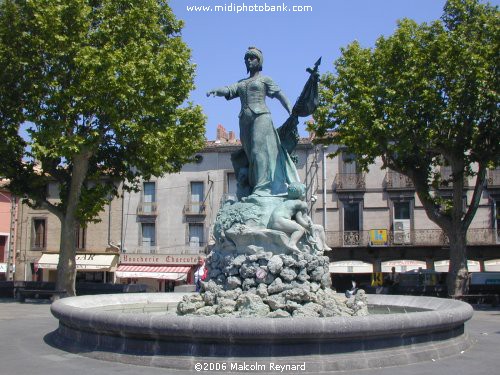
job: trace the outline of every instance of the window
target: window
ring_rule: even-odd
[[[149,203],[156,202],[155,187],[155,182],[144,182],[143,187],[143,201]]]
[[[394,219],[397,220],[410,219],[410,202],[395,202],[393,203],[394,209]]]
[[[412,240],[411,232],[412,200],[398,200],[392,202],[393,206],[393,211],[392,244],[397,245],[407,245],[411,244]]]
[[[79,226],[76,230],[76,236],[75,240],[76,248],[79,249],[85,249],[86,247],[86,228],[84,227]]]
[[[358,202],[350,203],[345,202],[343,206],[344,212],[344,221],[343,219],[344,227],[344,231],[360,231],[360,223],[359,204]]]
[[[191,188],[191,203],[196,204],[200,204],[203,202],[204,194],[204,186],[203,182],[196,182],[192,181],[190,186]]]
[[[227,189],[226,189],[228,196],[231,196],[236,197],[237,185],[237,181],[234,173],[230,172],[232,173],[227,173]]]
[[[494,227],[496,230],[497,236],[496,234],[497,242],[498,243],[500,243],[500,200],[496,200],[495,202],[494,200]]]
[[[358,173],[357,166],[355,161],[356,157],[354,154],[343,152],[342,155],[342,173],[347,174],[354,174]]]
[[[5,259],[5,253],[7,241],[7,236],[0,236],[0,263],[3,263]]]
[[[190,184],[190,195],[189,199],[190,199],[188,211],[192,214],[204,214],[204,207],[203,203],[204,199],[204,183],[200,181],[192,181]]]
[[[46,234],[47,230],[46,225],[46,219],[33,219],[33,235],[32,248],[35,250],[42,250],[46,248]]]
[[[156,186],[155,182],[143,182],[143,190],[141,199],[141,203],[139,212],[143,215],[152,214],[156,212]]]
[[[196,247],[203,246],[204,242],[204,225],[199,223],[190,223],[189,226],[188,241],[190,246],[194,246]]]
[[[141,223],[141,241],[140,245],[145,249],[149,249],[152,247],[156,246],[156,238],[155,223]]]

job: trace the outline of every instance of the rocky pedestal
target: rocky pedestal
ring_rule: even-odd
[[[176,309],[180,315],[217,315],[223,317],[270,317],[274,318],[297,317],[367,316],[367,303],[365,293],[361,290],[351,299],[332,291],[328,268],[328,257],[307,254],[275,255],[269,252],[264,252],[247,255],[224,254],[219,252],[212,252],[207,260],[210,268],[210,281],[202,283],[202,292],[197,295],[185,296]]]
[[[185,296],[178,306],[177,311],[179,315],[199,315],[229,317],[309,317],[360,316],[368,314],[366,297],[364,291],[360,291],[353,297],[347,298],[331,289],[331,280],[329,272],[329,258],[323,255],[324,248],[320,241],[315,240],[312,236],[304,235],[295,246],[290,246],[290,240],[286,233],[276,230],[266,228],[262,223],[262,219],[272,208],[273,200],[266,200],[266,210],[259,210],[247,203],[247,210],[241,210],[243,204],[239,202],[224,206],[219,213],[215,229],[216,244],[205,261],[209,271],[207,281],[203,282],[200,295]],[[252,218],[244,217],[244,212],[252,212]],[[276,205],[282,203],[283,199],[274,200]]]

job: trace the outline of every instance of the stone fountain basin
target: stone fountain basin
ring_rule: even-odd
[[[48,336],[48,341],[58,347],[68,351],[96,358],[127,363],[190,370],[197,369],[198,364],[225,364],[226,372],[242,370],[239,364],[252,362],[264,366],[263,370],[270,370],[270,364],[303,364],[306,372],[329,372],[403,365],[456,355],[470,347],[470,341],[463,324],[472,317],[473,309],[466,303],[454,300],[429,297],[383,295],[368,295],[369,305],[377,311],[410,311],[401,313],[375,314],[361,317],[303,318],[230,318],[187,316],[176,316],[172,310],[182,294],[146,294],[122,294],[72,297],[59,300],[52,304],[51,312],[59,321],[59,328]]]

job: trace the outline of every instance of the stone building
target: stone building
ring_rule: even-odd
[[[359,173],[354,156],[343,153],[330,159],[327,155],[337,150],[336,146],[325,147],[313,145],[310,139],[301,139],[295,153],[299,175],[308,188],[307,199],[313,221],[325,227],[328,245],[334,250],[329,253],[331,273],[355,276],[362,281],[368,281],[373,272],[390,272],[393,266],[397,272],[425,269],[446,272],[449,258],[447,240],[440,229],[428,219],[410,181],[397,173],[381,169],[382,161],[377,161],[367,173]],[[230,159],[230,154],[241,146],[236,142],[229,142],[226,138],[207,143],[205,148],[195,156],[196,162],[184,166],[181,172],[143,183],[143,190],[138,193],[125,193],[124,200],[123,250],[117,275],[148,283],[156,290],[169,290],[174,281],[192,283],[192,274],[196,267],[198,257],[208,253],[211,243],[211,229],[220,205],[225,199],[235,199],[236,181]],[[500,240],[498,234],[500,202],[500,170],[493,170],[489,172],[488,184],[468,233],[469,271],[495,271],[500,269]],[[464,205],[471,200],[472,184],[464,198]],[[444,195],[451,190],[444,185],[440,193]],[[144,268],[140,266],[154,266],[159,268]]]
[[[15,267],[15,256],[16,252],[15,245],[16,226],[17,214],[17,198],[5,187],[8,181],[0,179],[0,280],[12,280]]]
[[[322,224],[326,227],[328,244],[333,248],[331,255],[331,271],[337,273],[357,273],[390,272],[393,266],[398,273],[421,268],[443,272],[447,272],[449,261],[449,249],[447,239],[437,225],[429,220],[410,180],[395,172],[381,169],[382,161],[378,160],[369,169],[369,173],[361,173],[356,166],[355,157],[344,152],[330,160],[322,156],[337,150],[335,145],[321,151],[321,182],[317,191],[318,198],[313,208],[315,222]],[[477,212],[468,232],[468,245],[469,271],[500,271],[500,240],[498,232],[500,221],[500,169],[488,171],[488,181]],[[474,181],[470,180],[464,199],[464,207],[471,202]],[[439,193],[444,196],[451,193],[449,186],[441,186]],[[442,168],[443,175],[449,174],[446,168]]]
[[[17,228],[16,268],[15,281],[47,281],[54,282],[56,278],[59,255],[61,224],[59,220],[55,215],[44,209],[34,209],[25,204],[20,204],[19,209]],[[76,282],[84,282],[111,283],[115,281],[115,272],[119,256],[119,245],[121,232],[122,208],[122,199],[112,199],[99,216],[100,222],[92,223],[78,229],[76,265],[77,273]],[[58,201],[58,187],[55,182],[48,185],[49,200]]]
[[[230,159],[231,154],[242,146],[221,127],[218,132],[221,136],[215,141],[207,142],[205,148],[194,156],[194,162],[184,166],[181,172],[142,182],[140,192],[124,192],[122,199],[114,199],[101,214],[101,222],[80,230],[77,264],[78,279],[87,281],[148,284],[150,291],[171,291],[176,285],[191,284],[199,260],[209,252],[212,244],[211,230],[219,208],[225,200],[236,198],[236,180]],[[332,158],[326,156],[337,150],[337,146],[315,146],[310,139],[301,139],[294,154],[300,179],[307,185],[306,199],[314,222],[325,227],[328,245],[333,249],[329,254],[331,272],[335,275],[343,275],[368,283],[373,272],[390,272],[393,266],[397,272],[425,269],[447,272],[449,252],[446,238],[438,227],[428,219],[410,181],[396,173],[381,169],[382,162],[377,160],[367,173],[359,173],[354,156],[344,153]],[[56,217],[43,210],[34,210],[22,204],[19,209],[16,273],[16,280],[54,280],[59,248],[60,225]],[[500,170],[489,170],[487,184],[477,212],[468,233],[469,271],[500,271]],[[473,180],[464,197],[464,205],[470,203]],[[57,199],[57,185],[50,185],[53,199]],[[439,192],[444,195],[451,190],[444,185]]]
[[[172,290],[175,284],[192,283],[199,257],[204,257],[209,251],[212,244],[211,230],[220,206],[226,199],[236,199],[236,180],[230,159],[231,153],[242,147],[233,137],[219,138],[215,141],[207,142],[205,148],[195,156],[195,162],[185,165],[179,174],[173,174],[143,182],[141,192],[124,194],[123,245],[117,276],[121,282],[135,282],[148,284],[152,290],[161,291]],[[297,148],[298,166],[300,177],[305,180],[309,171],[311,158],[308,154],[315,150],[310,142],[301,142]]]

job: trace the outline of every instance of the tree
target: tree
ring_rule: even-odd
[[[144,0],[127,1],[123,0],[5,0],[0,3],[0,151],[1,160],[0,175],[10,179],[10,190],[34,206],[44,208],[55,214],[61,221],[61,243],[56,288],[75,295],[75,228],[93,220],[112,194],[118,195],[116,181],[124,181],[128,188],[136,188],[140,177],[147,178],[178,171],[204,143],[204,116],[198,106],[183,104],[193,87],[194,66],[190,61],[190,51],[181,38],[182,21],[176,19],[166,1]],[[48,201],[46,185],[55,179],[61,188],[59,202]],[[29,123],[29,142],[18,134],[22,123]]]
[[[500,134],[498,114],[499,102],[499,61],[500,33],[498,8],[475,0],[448,0],[441,19],[429,24],[418,24],[408,18],[400,21],[394,34],[388,37],[380,37],[373,48],[362,48],[356,41],[343,50],[341,56],[335,63],[336,74],[329,73],[323,76],[320,92],[320,106],[315,115],[317,122],[314,128],[321,142],[345,145],[350,152],[358,156],[357,162],[366,171],[378,156],[382,158],[384,168],[389,168],[409,177],[413,182],[418,196],[429,218],[439,226],[448,237],[450,246],[450,266],[447,282],[449,295],[459,295],[465,293],[467,273],[466,232],[476,212],[483,189],[487,168],[499,166],[499,144]],[[464,211],[463,199],[466,192],[464,181],[475,176],[472,198]],[[452,185],[452,198],[448,198],[439,193],[440,184]],[[450,176],[441,173],[439,166],[446,166],[452,171]]]

